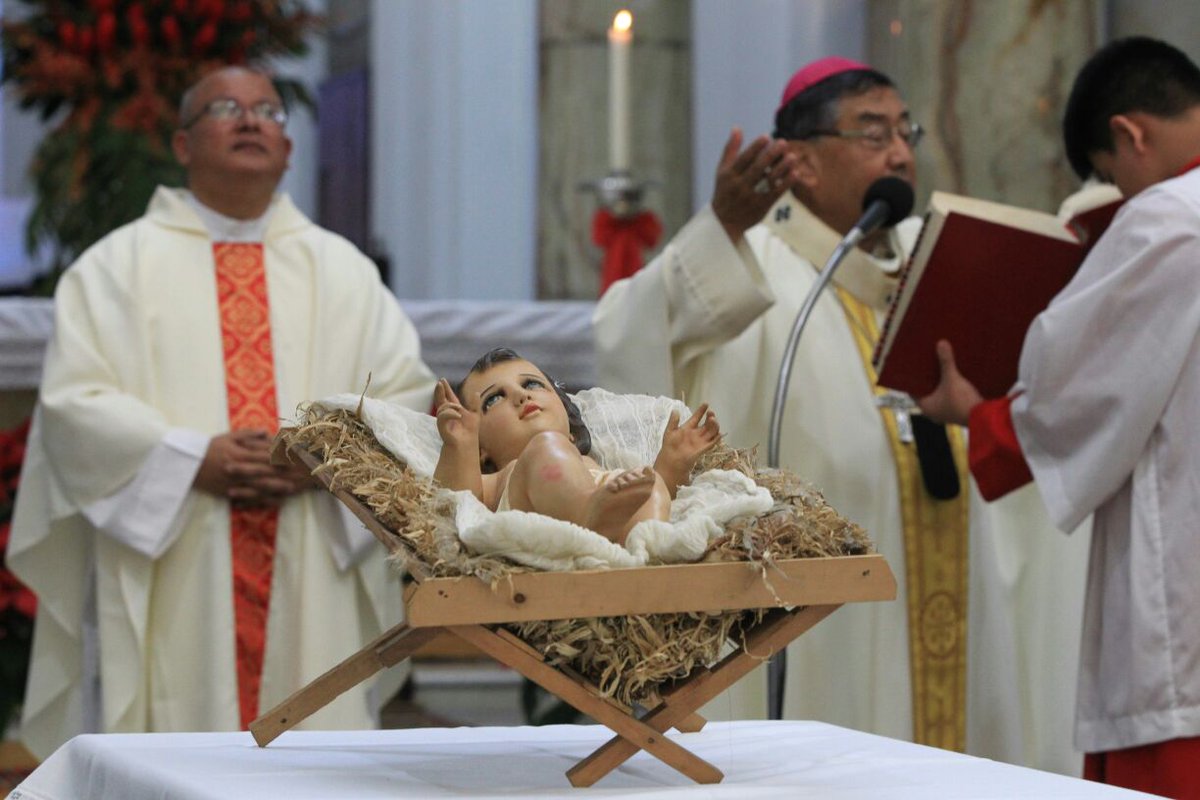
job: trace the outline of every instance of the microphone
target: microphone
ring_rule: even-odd
[[[801,308],[791,330],[780,369],[771,420],[768,444],[768,465],[773,468],[779,468],[778,446],[782,416],[791,369],[799,339],[817,299],[848,252],[864,238],[880,228],[893,226],[911,213],[914,201],[914,193],[909,183],[895,176],[885,176],[872,183],[865,194],[863,204],[864,212],[856,224],[841,240],[822,269]]]
[[[863,214],[846,238],[854,237],[854,244],[881,227],[892,227],[911,213],[914,203],[914,193],[910,184],[902,179],[894,176],[888,176],[875,180],[867,190],[863,202]]]
[[[779,443],[783,413],[792,366],[800,337],[819,296],[846,255],[864,238],[882,227],[891,227],[910,215],[914,202],[914,192],[909,183],[895,176],[887,176],[878,179],[869,186],[863,201],[863,214],[839,243],[821,270],[816,281],[806,297],[794,323],[784,353],[777,383],[769,429],[768,450],[768,466],[776,470],[779,466]],[[781,650],[768,661],[768,715],[771,720],[782,719],[783,691],[786,668],[786,650]]]

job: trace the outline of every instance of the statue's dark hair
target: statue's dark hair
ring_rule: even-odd
[[[809,138],[819,131],[828,131],[837,123],[838,103],[842,98],[857,96],[876,88],[895,88],[893,82],[884,74],[872,69],[844,71],[825,79],[800,92],[776,113],[773,137],[793,140]]]
[[[1129,37],[1113,41],[1095,53],[1085,64],[1077,75],[1067,102],[1063,122],[1063,132],[1066,154],[1073,169],[1080,178],[1087,178],[1093,170],[1089,155],[1098,152],[1114,152],[1115,145],[1109,124],[1112,116],[1140,111],[1166,119],[1177,117],[1200,104],[1200,69],[1183,52],[1164,42],[1146,37]]]
[[[565,390],[564,385],[545,372],[541,370],[553,387],[556,393],[564,405],[567,413],[570,434],[576,447],[582,455],[587,455],[591,449],[591,435],[583,420],[580,410]],[[502,347],[492,349],[479,358],[472,366],[465,377],[454,387],[455,393],[461,397],[463,384],[470,375],[481,373],[498,364],[516,360],[527,360],[511,349]]]

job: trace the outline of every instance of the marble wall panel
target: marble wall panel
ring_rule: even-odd
[[[930,131],[918,155],[920,209],[933,188],[1052,212],[1079,185],[1063,154],[1060,131],[1062,110],[1076,71],[1098,45],[1107,7],[1101,0],[872,0],[869,7],[868,33],[870,60],[897,81],[915,116]]]
[[[1200,3],[1195,0],[1155,0],[1151,3],[1144,0],[1109,0],[1108,32],[1113,37],[1144,35],[1164,40],[1184,51],[1195,62],[1200,64]]]
[[[591,241],[592,218],[598,204],[594,194],[580,190],[579,184],[601,178],[608,172],[608,56],[607,31],[617,10],[628,8],[634,14],[634,38],[631,52],[632,170],[635,177],[657,182],[648,191],[644,203],[660,217],[666,231],[676,231],[690,215],[691,123],[690,3],[685,0],[542,0],[539,10],[540,43],[538,221],[538,299],[595,299],[597,292],[601,252]]]

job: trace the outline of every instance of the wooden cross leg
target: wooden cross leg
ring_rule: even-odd
[[[586,714],[617,733],[620,739],[631,743],[633,753],[642,748],[698,783],[717,783],[724,776],[717,768],[692,753],[635,717],[608,698],[602,696],[578,676],[572,676],[563,669],[547,665],[538,653],[504,630],[492,631],[480,626],[448,626],[448,630],[475,645],[496,659],[510,666],[581,712]]]
[[[840,604],[811,606],[789,611],[775,611],[750,632],[742,648],[728,655],[712,668],[701,668],[663,693],[663,702],[640,720],[638,729],[648,729],[654,734],[660,734],[689,718],[693,711],[729,687],[772,655],[838,608]],[[708,765],[716,777],[707,780],[685,766],[672,762],[604,720],[599,720],[619,734],[566,772],[569,781],[576,787],[590,786],[626,761],[640,749],[645,749],[700,783],[719,782],[723,773]]]
[[[258,746],[264,747],[284,732],[333,701],[336,697],[382,670],[406,659],[441,631],[440,627],[412,628],[402,622],[382,634],[359,651],[293,694],[274,708],[251,723],[249,728]]]
[[[695,711],[840,606],[835,604],[772,612],[748,634],[743,647],[725,657],[712,668],[700,668],[662,694],[659,704],[640,719],[570,670],[546,664],[538,652],[504,629],[492,630],[479,624],[413,628],[405,624],[397,625],[251,723],[250,730],[259,746],[263,747],[343,693],[383,669],[403,661],[444,629],[471,643],[613,731],[617,735],[569,770],[566,777],[576,787],[590,786],[642,749],[698,783],[720,783],[724,773],[663,734],[669,729],[698,730],[705,722]]]

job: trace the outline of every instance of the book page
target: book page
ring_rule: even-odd
[[[1058,219],[1065,224],[1069,223],[1072,218],[1091,212],[1099,208],[1120,202],[1124,199],[1119,190],[1112,184],[1101,183],[1093,179],[1089,179],[1076,191],[1063,200],[1057,212]]]
[[[990,221],[1011,227],[1071,242],[1078,242],[1073,232],[1066,227],[1061,219],[1052,214],[964,196],[934,191],[930,200],[930,207],[944,214],[958,213]]]
[[[1064,225],[1075,234],[1084,245],[1090,249],[1106,230],[1124,201],[1120,191],[1113,185],[1089,181],[1078,191],[1066,198],[1060,206],[1057,216]]]

